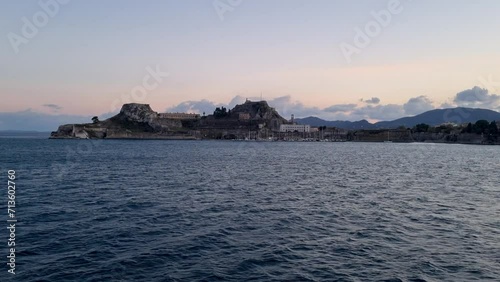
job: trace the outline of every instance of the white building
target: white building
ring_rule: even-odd
[[[301,132],[310,132],[311,130],[310,125],[306,125],[290,124],[281,124],[280,127],[280,132],[296,132],[294,131]]]

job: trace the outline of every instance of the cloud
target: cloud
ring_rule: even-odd
[[[205,99],[198,101],[188,101],[180,103],[177,105],[166,109],[166,112],[189,112],[202,114],[204,111],[207,115],[213,113],[216,107],[220,107],[223,106],[229,108],[233,108],[235,105],[244,103],[248,99],[252,101],[259,101],[260,97],[250,97],[246,98],[239,95],[233,97],[229,103],[216,103]],[[275,108],[282,116],[287,118],[293,114],[297,117],[303,117],[313,115],[315,115],[322,110],[316,107],[308,107],[300,102],[292,100],[291,96],[287,95],[288,96],[282,96],[268,100],[267,101],[270,106]]]
[[[339,104],[337,105],[333,105],[324,109],[324,111],[329,112],[335,113],[338,112],[349,112],[355,109],[358,106],[355,104]]]
[[[378,104],[380,103],[380,99],[377,97],[372,97],[371,99],[365,100],[364,101],[365,103],[370,104]],[[362,100],[363,102],[363,99]]]
[[[307,106],[300,102],[292,100],[291,96],[287,95],[288,96],[283,96],[272,99],[268,101],[269,105],[275,108],[283,117],[287,118],[294,114],[295,117],[305,117],[309,116],[316,115],[322,111],[319,107],[311,107]]]
[[[460,92],[455,95],[453,102],[460,106],[468,107],[493,108],[500,108],[500,96],[496,94],[490,94],[488,90],[477,86],[475,86],[471,89],[468,89]]]
[[[230,108],[234,108],[237,104],[241,104],[245,102],[247,98],[243,97],[239,95],[237,95],[231,100],[227,106]],[[250,97],[252,98],[248,98],[248,99],[256,101],[256,100],[260,100],[260,97],[259,99],[255,97]]]
[[[367,100],[361,99],[364,104],[335,104],[323,108],[306,106],[299,101],[293,100],[291,96],[287,95],[267,100],[270,106],[274,107],[283,117],[289,118],[293,113],[295,117],[300,118],[311,116],[316,116],[328,120],[344,120],[355,121],[363,119],[382,121],[388,121],[408,116],[416,115],[436,108],[428,97],[423,95],[411,98],[405,104],[388,104],[384,105],[380,104],[381,99],[377,97],[373,97]],[[500,109],[500,95],[490,94],[486,89],[482,89],[477,87],[458,93],[452,102],[441,103],[441,107],[450,108],[458,106],[475,106],[492,109]],[[218,104],[207,100],[183,102],[166,110],[171,111],[187,112],[191,111],[201,113],[204,111],[208,114],[212,113],[216,106],[224,106],[232,109],[236,104],[244,103],[247,98],[237,95],[227,104]],[[259,101],[260,97],[247,97],[253,101]]]
[[[352,121],[355,120],[365,119],[370,120],[394,120],[406,116],[419,114],[434,108],[431,101],[425,96],[420,96],[411,98],[403,105],[394,104],[380,105],[380,98],[374,97],[368,100],[364,100],[364,102],[370,104],[365,106],[358,106],[354,104],[343,104],[330,106],[324,109],[325,112],[332,112],[344,110],[343,112],[346,114],[344,118]]]
[[[357,108],[353,111],[351,116],[354,117],[354,120],[364,119],[385,120],[391,120],[399,118],[404,116],[404,110],[401,105],[393,104],[389,104],[385,105],[378,105],[374,106],[370,105],[362,107]]]
[[[197,113],[202,114],[204,111],[207,115],[213,113],[216,107],[224,106],[228,106],[227,105],[221,104],[215,104],[215,103],[205,99],[204,99],[200,101],[186,101],[181,103],[177,105],[166,109],[166,112],[178,112]]]
[[[487,89],[483,89],[475,85],[472,89],[468,89],[460,92],[456,94],[454,101],[458,103],[459,102],[480,102],[487,101],[488,99],[489,94]]]
[[[443,103],[438,107],[444,109],[450,108],[453,108],[457,106],[453,103],[447,102],[445,102]]]
[[[432,101],[428,98],[427,97],[422,95],[414,98],[410,98],[407,103],[406,102],[403,106],[404,111],[406,115],[416,115],[431,110],[435,108],[432,104]]]
[[[307,106],[298,101],[294,101],[291,96],[287,95],[268,100],[269,105],[275,108],[283,117],[288,118],[293,114],[296,118],[302,118],[310,116],[315,116],[329,120],[347,120],[354,121],[363,119],[372,120],[391,120],[410,115],[418,114],[434,108],[431,101],[425,96],[421,96],[409,99],[408,102],[402,105],[395,104],[379,105],[380,99],[376,97],[363,101],[369,105],[347,104],[337,104],[322,108]],[[186,101],[167,109],[167,111],[190,112],[202,113],[204,111],[208,114],[212,113],[215,107],[224,106],[232,109],[236,104],[244,103],[247,98],[237,95],[227,104],[217,104],[208,100],[194,101]],[[257,101],[261,98],[255,97],[249,97],[250,101]]]
[[[42,105],[42,106],[47,108],[55,112],[57,112],[61,110],[62,109],[64,108],[60,106],[55,104],[46,104]]]

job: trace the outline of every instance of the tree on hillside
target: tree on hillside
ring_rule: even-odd
[[[490,123],[486,120],[478,120],[473,126],[473,131],[477,134],[481,134],[486,133],[489,127]]]
[[[492,135],[498,135],[499,132],[498,129],[496,121],[492,121],[489,126],[488,129],[488,133]]]
[[[406,126],[402,125],[401,125],[396,128],[399,130],[405,130],[408,128]]]
[[[443,124],[436,127],[435,128],[435,132],[437,133],[441,133],[450,134],[453,129],[453,126],[449,124]]]
[[[414,129],[417,132],[426,132],[428,131],[430,126],[429,125],[424,123],[419,123],[421,124],[417,124]]]
[[[93,118],[91,119],[94,124],[100,123],[99,122],[99,120],[97,116],[93,116],[95,117],[91,117]]]
[[[469,122],[467,126],[462,130],[462,133],[472,133],[473,131],[473,127],[472,123]]]
[[[226,117],[228,114],[227,109],[224,107],[217,107],[214,112],[213,114],[215,118],[219,118]]]

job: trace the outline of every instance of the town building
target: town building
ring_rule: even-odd
[[[301,132],[310,132],[311,130],[311,129],[310,125],[306,125],[290,124],[281,124],[280,127],[280,132],[296,132],[294,131]]]

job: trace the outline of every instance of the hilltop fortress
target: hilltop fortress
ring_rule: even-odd
[[[117,139],[231,139],[262,138],[266,136],[271,136],[273,132],[277,132],[282,124],[288,124],[287,120],[280,116],[274,108],[270,107],[266,101],[252,102],[248,100],[243,104],[237,105],[232,109],[228,110],[223,107],[215,109],[214,114],[202,117],[198,114],[178,113],[158,113],[152,110],[148,104],[124,104],[118,114],[108,119],[101,121],[95,119],[93,123],[81,124],[71,124],[61,125],[58,130],[52,133],[50,138]]]
[[[304,124],[296,124],[293,119],[289,122],[278,114],[266,101],[253,102],[248,100],[246,102],[228,110],[224,107],[216,108],[213,114],[207,116],[203,115],[186,113],[160,113],[153,111],[149,105],[132,103],[123,105],[120,112],[111,118],[101,121],[95,116],[92,123],[80,124],[68,124],[59,126],[58,130],[51,133],[50,138],[55,139],[176,139],[185,140],[218,139],[305,141],[343,141],[366,142],[423,142],[446,143],[479,144],[500,144],[499,137],[500,127],[493,123],[489,124],[486,120],[480,120],[473,125],[469,122],[468,127],[443,124],[433,127],[423,124],[409,128],[405,126],[394,128],[364,129],[347,130],[341,128],[322,126],[314,127]],[[422,126],[428,126],[423,131]]]

